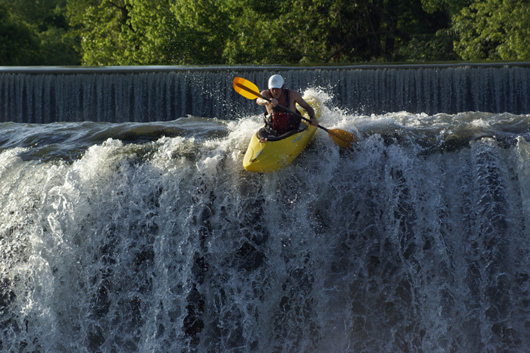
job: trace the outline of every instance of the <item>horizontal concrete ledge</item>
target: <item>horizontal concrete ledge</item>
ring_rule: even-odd
[[[197,72],[201,71],[220,72],[261,71],[265,70],[269,71],[278,70],[284,71],[297,70],[366,70],[389,69],[425,69],[469,67],[484,68],[523,67],[530,67],[530,62],[510,62],[488,63],[470,63],[463,62],[459,63],[408,64],[367,64],[336,66],[261,66],[151,66],[112,66],[90,67],[32,66],[0,66],[0,74],[18,73],[31,74],[119,74],[142,73],[171,72]]]

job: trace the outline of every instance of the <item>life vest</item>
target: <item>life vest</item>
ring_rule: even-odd
[[[273,113],[265,121],[267,126],[271,129],[277,134],[280,135],[292,130],[298,129],[302,118],[285,111],[278,107],[273,107]],[[289,89],[284,89],[282,94],[278,100],[278,104],[288,108],[290,103],[289,98]],[[267,90],[269,94],[265,94],[272,96],[270,93],[270,90]]]

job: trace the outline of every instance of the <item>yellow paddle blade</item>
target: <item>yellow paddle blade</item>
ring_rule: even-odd
[[[236,92],[248,99],[255,99],[261,96],[260,92],[257,86],[253,83],[243,78],[239,77],[235,77],[233,82],[233,86]]]
[[[335,144],[336,144],[341,147],[349,149],[353,148],[353,145],[355,141],[355,138],[353,134],[341,129],[329,129],[328,132],[329,136],[331,137]]]

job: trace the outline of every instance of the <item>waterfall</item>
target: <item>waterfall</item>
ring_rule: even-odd
[[[364,114],[377,114],[402,111],[431,114],[473,111],[522,114],[530,112],[530,67],[525,63],[506,64],[403,65],[326,67],[148,67],[72,68],[0,68],[0,122],[38,123],[94,121],[103,122],[147,122],[172,120],[189,115],[200,117],[214,117],[224,120],[231,120],[257,111],[257,107],[233,91],[231,82],[235,76],[245,77],[264,89],[269,75],[279,73],[285,77],[288,88],[299,90],[320,87],[332,96],[333,104],[349,111]]]
[[[525,352],[530,346],[528,306],[530,269],[529,244],[530,144],[516,132],[508,142],[480,136],[463,147],[448,150],[437,147],[448,131],[466,119],[471,130],[478,122],[511,124],[510,117],[477,113],[448,117],[444,115],[429,117],[393,113],[389,116],[370,119],[388,129],[380,134],[366,132],[354,152],[340,152],[324,133],[289,167],[268,175],[245,173],[241,166],[241,153],[258,123],[251,117],[228,123],[221,137],[204,139],[194,131],[145,143],[141,140],[127,143],[111,138],[87,148],[81,156],[43,158],[38,146],[8,148],[0,152],[0,319],[0,350],[8,352],[393,352]],[[128,129],[131,124],[68,124],[19,125],[17,132],[34,140],[44,135],[64,153],[72,143],[70,136],[74,130],[83,130],[89,139],[93,129]],[[416,127],[422,117],[433,130]],[[522,130],[528,139],[528,117]],[[388,136],[398,128],[402,138]],[[348,117],[361,127],[366,123]],[[64,137],[60,143],[51,133]],[[334,125],[344,116],[335,116]]]
[[[164,119],[164,114],[183,115],[181,104],[198,111],[197,116],[161,122],[75,122],[42,124],[0,123],[0,352],[290,352],[415,352],[529,352],[530,249],[530,114],[471,112],[434,114],[399,112],[363,115],[332,102],[345,98],[312,87],[302,93],[316,95],[323,103],[321,124],[356,132],[360,138],[353,151],[340,150],[323,130],[293,163],[277,172],[263,175],[243,171],[242,158],[251,136],[262,124],[253,106],[228,86],[234,74],[245,76],[262,86],[270,72],[263,70],[225,71],[222,81],[218,73],[197,70],[181,77],[179,72],[61,73],[55,76],[67,81],[78,103],[71,103],[56,90],[52,75],[10,73],[12,82],[17,74],[39,82],[43,94],[56,100],[21,93],[22,101],[32,102],[20,112],[78,114],[78,119],[147,119],[148,108],[156,112],[153,119]],[[323,70],[281,70],[292,86],[315,85]],[[206,110],[246,108],[253,113],[234,119],[209,119]],[[186,99],[161,104],[159,80],[166,80],[168,92],[186,91]],[[394,83],[367,80],[366,86],[404,85],[405,77],[425,75],[419,70],[400,71]],[[198,81],[223,98],[213,104],[207,89],[197,98],[189,88]],[[418,90],[409,85],[392,93],[396,102]],[[448,68],[468,77],[474,68]],[[106,94],[92,95],[100,84],[110,87]],[[382,76],[394,68],[381,68],[370,73]],[[443,67],[430,75],[449,76]],[[489,103],[502,106],[505,95]],[[504,68],[477,69],[492,72],[499,74]],[[342,71],[329,69],[334,81]],[[356,69],[355,75],[369,75],[369,71]],[[355,80],[339,80],[343,85],[353,85]],[[451,104],[438,96],[437,105]],[[116,105],[118,99],[127,99],[128,104]],[[490,94],[476,92],[480,100]]]

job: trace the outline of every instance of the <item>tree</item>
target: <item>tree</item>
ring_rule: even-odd
[[[169,1],[162,0],[68,0],[67,11],[71,26],[73,27],[72,34],[80,39],[78,50],[82,53],[82,61],[84,65],[131,65],[154,64],[172,64],[179,63],[179,59],[172,56],[173,46],[178,46],[176,21],[169,10]]]
[[[33,61],[33,57],[37,54],[37,39],[29,28],[17,18],[13,11],[12,6],[8,1],[0,0],[0,65],[31,65]]]
[[[78,54],[73,50],[74,44],[72,40],[64,37],[69,28],[65,16],[65,0],[42,0],[37,2],[29,0],[0,0],[0,64],[5,65],[72,65],[79,64]]]
[[[227,42],[231,36],[233,25],[230,20],[230,16],[233,12],[238,13],[238,8],[237,1],[229,0],[196,0],[192,1],[184,0],[173,0],[170,9],[178,24],[176,28],[179,32],[180,41],[177,56],[180,56],[181,63],[210,64],[217,64],[226,63],[222,56]]]
[[[524,60],[530,58],[530,13],[524,0],[337,0],[114,0],[0,0],[0,65],[111,65],[232,64],[306,64],[396,61],[408,62],[463,59],[470,60]]]
[[[130,23],[129,8],[124,0],[109,1],[105,0],[100,1],[96,0],[68,0],[67,5],[67,13],[69,17],[70,24],[75,29],[70,33],[79,37],[80,41],[80,46],[78,50],[82,53],[82,63],[85,65],[112,65],[129,64],[130,48],[135,48],[137,44],[128,39],[133,33]]]
[[[309,8],[300,1],[295,1],[286,6],[284,2],[275,0],[267,2],[252,0],[232,1],[227,11],[229,31],[225,32],[226,38],[223,59],[228,63],[234,64],[241,63],[257,64],[266,63],[293,63],[304,62],[308,58],[315,58],[318,48],[307,52],[308,47],[315,43],[313,36],[318,30],[314,25],[319,17],[309,18],[308,13],[315,9]],[[298,10],[293,12],[293,8]]]
[[[455,17],[453,26],[459,38],[455,43],[455,51],[466,60],[530,60],[530,11],[526,0],[487,0],[482,2],[475,2],[461,10]]]
[[[528,37],[530,21],[524,0],[396,0],[267,0],[124,0],[43,0],[43,3],[67,1],[68,17],[72,28],[70,38],[79,38],[78,49],[85,65],[201,64],[308,64],[383,61],[422,61],[468,59],[526,59],[529,55]],[[38,36],[43,43],[43,33]],[[56,39],[54,32],[47,32]]]
[[[259,63],[332,63],[370,61],[415,60],[419,57],[418,51],[425,50],[433,56],[442,56],[447,48],[452,52],[452,40],[445,40],[444,45],[436,50],[412,43],[429,43],[435,36],[439,26],[449,25],[449,19],[440,15],[440,13],[430,14],[422,10],[420,3],[408,0],[364,0],[352,1],[330,0],[303,0],[263,2],[246,0],[244,5],[231,20],[235,28],[240,30],[240,34],[232,38],[224,53],[231,63],[249,60]]]
[[[451,17],[457,14],[465,7],[469,6],[474,0],[421,0],[423,10],[429,13],[439,12],[439,11],[443,12],[447,14]]]

